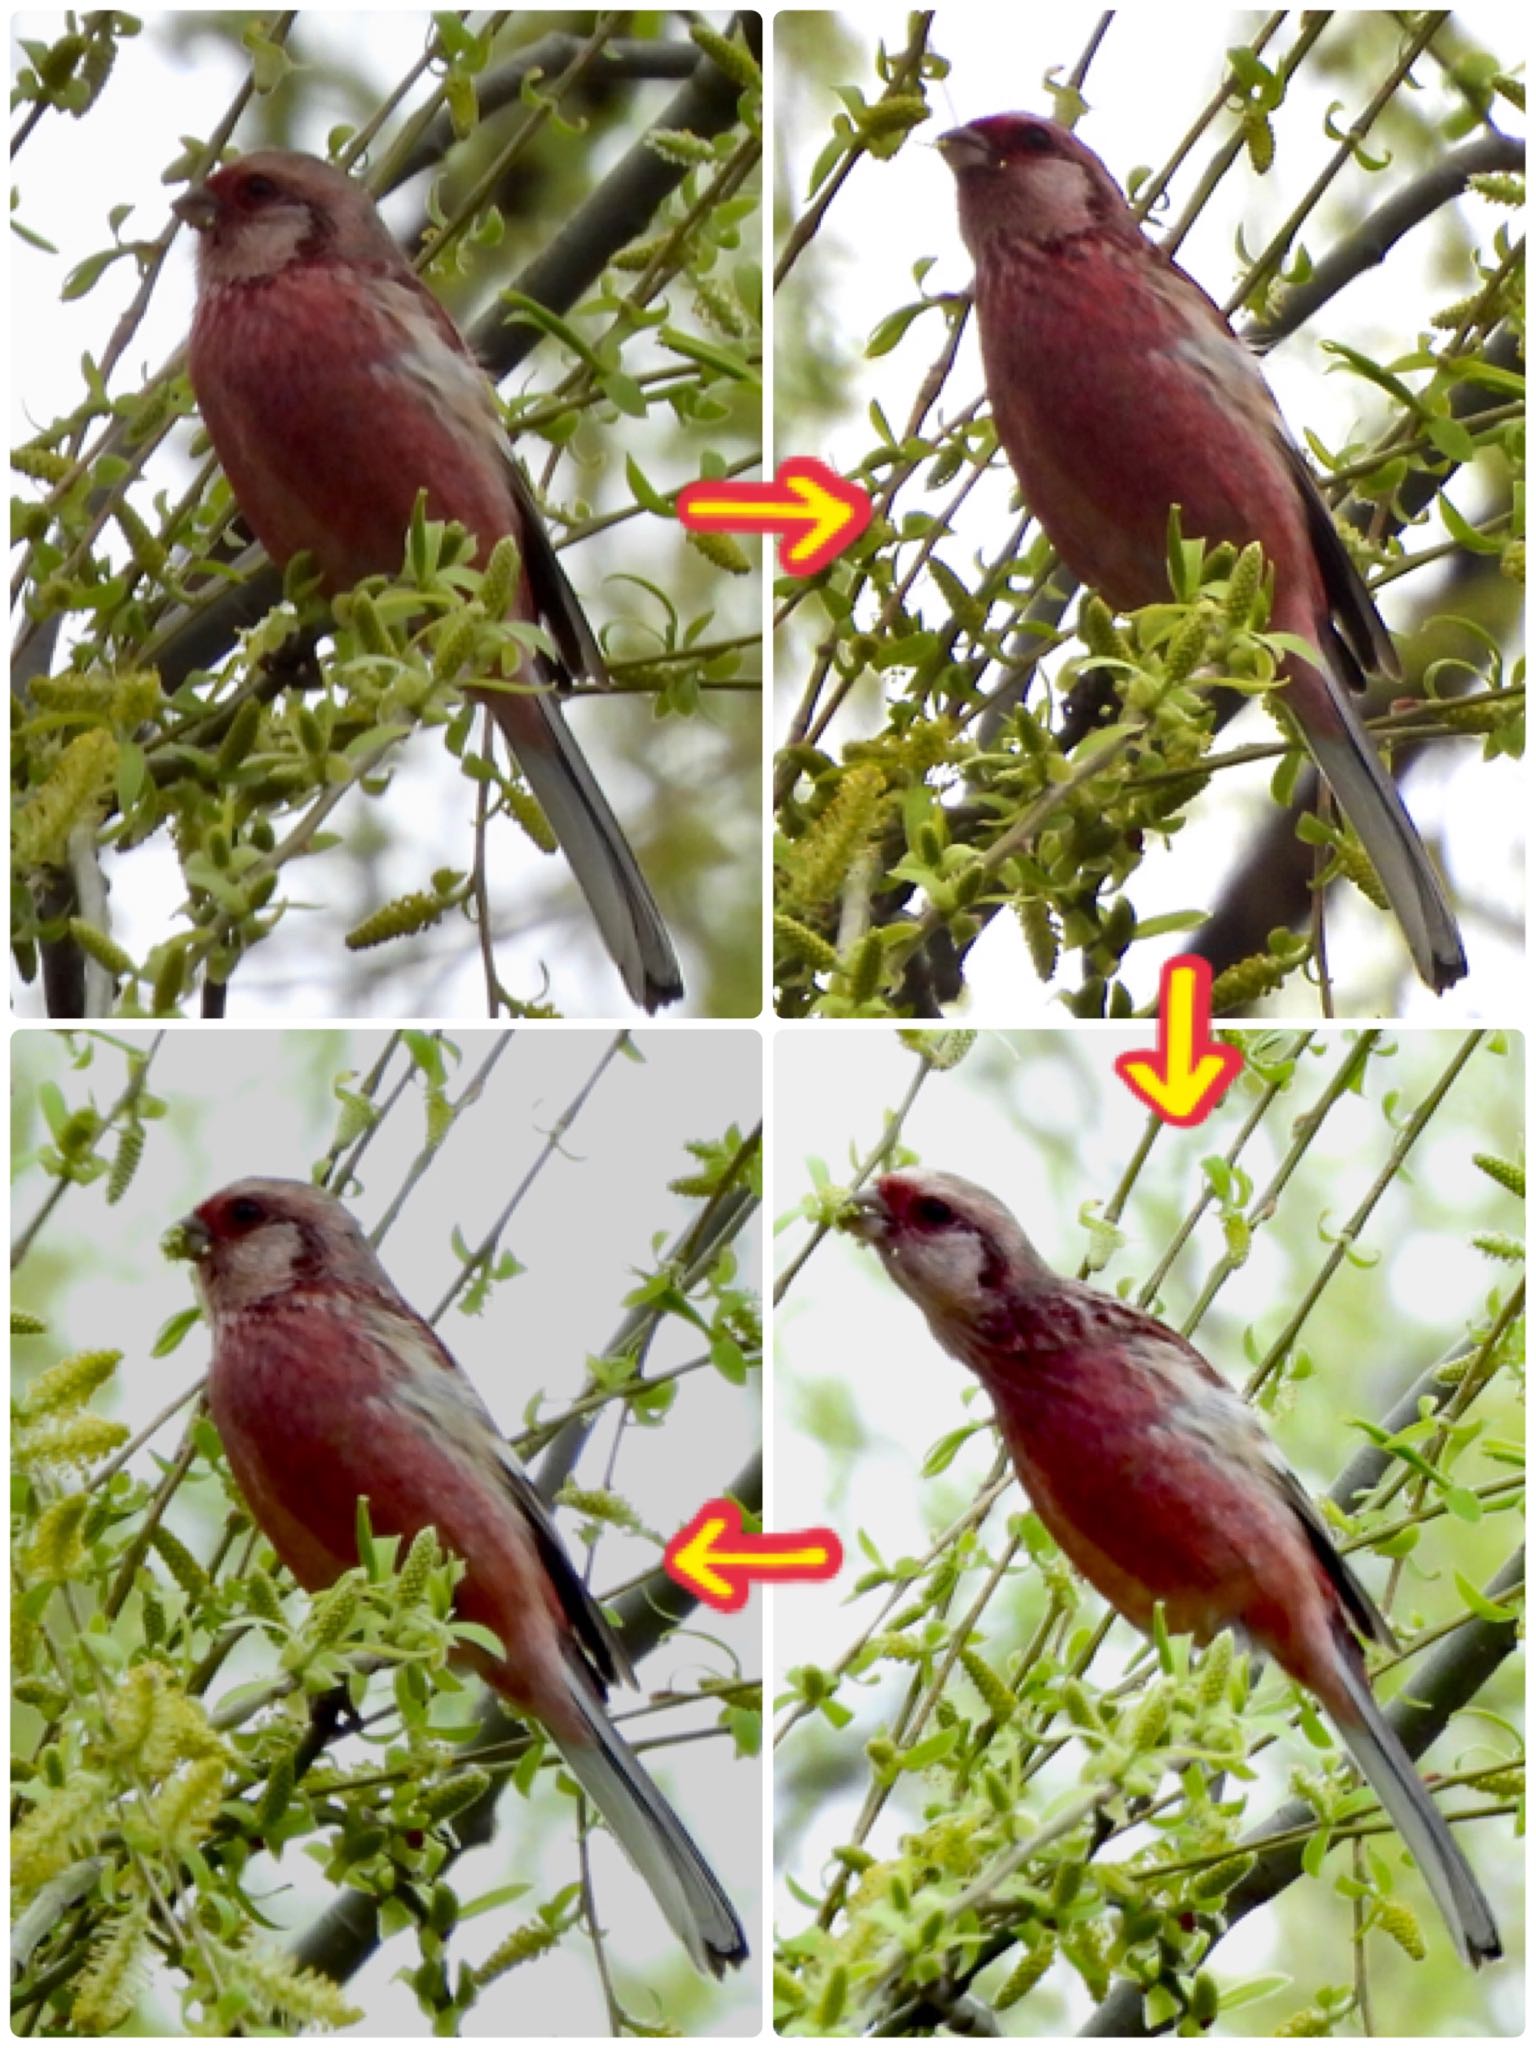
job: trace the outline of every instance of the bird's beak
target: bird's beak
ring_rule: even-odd
[[[163,1252],[169,1258],[200,1262],[212,1247],[212,1235],[205,1223],[194,1213],[181,1219],[167,1230],[161,1242]]]
[[[986,137],[975,126],[962,126],[938,136],[935,146],[944,158],[948,166],[957,176],[966,170],[990,167],[996,160],[996,151]]]
[[[879,1244],[888,1236],[891,1219],[888,1206],[877,1189],[866,1189],[851,1197],[839,1218],[839,1226],[862,1242]]]
[[[171,202],[171,210],[188,226],[201,233],[211,229],[218,216],[218,201],[206,185],[198,184],[190,187]]]

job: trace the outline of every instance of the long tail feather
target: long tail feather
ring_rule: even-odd
[[[742,1926],[720,1883],[681,1822],[595,1699],[582,1698],[581,1705],[591,1741],[560,1744],[567,1764],[647,1884],[696,1967],[719,1977],[745,1960],[749,1950]]]
[[[1351,1713],[1336,1712],[1335,1721],[1356,1763],[1406,1843],[1420,1869],[1464,1961],[1475,1967],[1502,1954],[1500,1939],[1490,1904],[1417,1770],[1375,1700],[1357,1654],[1352,1652],[1339,1659]]]
[[[1307,738],[1320,767],[1376,869],[1422,979],[1438,993],[1462,979],[1468,967],[1454,913],[1396,787],[1369,741],[1348,713],[1329,731],[1319,731],[1316,718],[1306,721]]]
[[[545,813],[632,999],[650,1013],[678,999],[684,992],[680,969],[664,920],[622,830],[555,702],[547,695],[501,696],[489,701],[528,782]]]

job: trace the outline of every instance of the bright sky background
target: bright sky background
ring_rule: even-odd
[[[103,1183],[70,1191],[16,1278],[16,1300],[47,1315],[51,1333],[24,1346],[28,1368],[109,1344],[125,1353],[107,1410],[140,1427],[205,1370],[208,1343],[198,1327],[168,1359],[150,1355],[160,1325],[192,1300],[188,1270],[163,1259],[158,1242],[168,1225],[225,1182],[252,1172],[306,1177],[334,1133],[333,1080],[367,1072],[384,1045],[382,1033],[172,1031],[151,1069],[150,1087],[170,1101],[170,1118],[152,1128],[141,1172],[119,1208],[106,1208]],[[496,1290],[478,1319],[450,1309],[440,1332],[509,1434],[537,1389],[552,1414],[583,1389],[585,1360],[613,1337],[638,1274],[654,1265],[653,1232],[670,1240],[696,1216],[698,1203],[667,1193],[667,1182],[694,1169],[685,1140],[719,1138],[733,1121],[745,1132],[760,1115],[759,1040],[752,1030],[641,1032],[642,1062],[616,1058],[501,1241],[527,1269]],[[387,1268],[409,1301],[428,1314],[459,1270],[449,1244],[454,1227],[478,1244],[614,1036],[597,1029],[514,1033],[480,1104],[454,1131],[381,1249]],[[747,1461],[760,1437],[756,1387],[735,1388],[708,1369],[687,1379],[664,1427],[626,1432],[615,1480],[649,1527],[668,1536]],[[758,1926],[762,1774],[716,1736],[652,1755],[656,1772],[716,1866],[749,1930]],[[674,2016],[713,2013],[722,2032],[756,2031],[758,1989],[752,1970],[706,1995],[617,1847],[602,1842],[597,1867],[605,1923],[641,2014],[648,1982]],[[545,1802],[534,1817],[508,1799],[498,1843],[460,1862],[454,1880],[464,1901],[519,1876],[535,1886],[527,1898],[464,1925],[454,1952],[481,1958],[573,1874],[568,1802]],[[470,2035],[603,2032],[603,2012],[588,1952],[578,1940],[496,1985],[468,2025]],[[645,1693],[688,1688],[737,1659],[750,1676],[762,1671],[759,1604],[736,1616],[703,1615],[642,1666]],[[40,1077],[54,1078],[70,1103],[111,1104],[123,1083],[121,1059],[102,1052],[91,1075],[71,1074],[62,1037],[40,1031],[17,1034],[14,1058],[19,1143],[40,1143],[32,1092]],[[418,1095],[389,1117],[364,1163],[365,1190],[350,1206],[371,1227],[394,1194],[423,1137]],[[390,1943],[350,1987],[370,2018],[358,2034],[420,2034],[420,2009],[394,1976],[415,1946]],[[300,1850],[254,1870],[256,1893],[282,1926],[305,1925],[331,1898],[325,1878]],[[654,1544],[609,1535],[598,1554],[599,1589],[655,1566]],[[651,1355],[655,1370],[699,1355],[698,1336],[672,1322]],[[13,1232],[30,1220],[48,1185],[34,1168],[13,1186]],[[496,1034],[464,1030],[453,1095],[479,1066]],[[592,1439],[577,1478],[601,1485],[614,1430],[611,1422]],[[259,1644],[225,1667],[216,1692],[244,1683],[266,1668]],[[171,1522],[203,1552],[211,1527],[183,1494]],[[668,1732],[714,1725],[712,1710],[660,1716]],[[757,1286],[755,1231],[739,1243],[743,1279]],[[172,1424],[154,1444],[166,1456],[180,1438]],[[174,2005],[161,2005],[164,2031],[181,2031]],[[620,1713],[643,1700],[616,1694]]]
[[[954,68],[928,91],[935,113],[890,162],[861,162],[837,198],[816,240],[825,260],[817,271],[816,321],[857,347],[886,314],[919,298],[912,266],[934,256],[924,292],[965,289],[971,273],[954,218],[953,179],[930,145],[944,127],[1014,107],[1051,112],[1044,76],[1069,73],[1100,17],[1096,8],[941,8],[933,44]],[[1439,1000],[1418,984],[1390,922],[1340,888],[1329,903],[1333,964],[1357,963],[1339,1000],[1343,1014],[1385,1010],[1421,1021],[1513,1016],[1523,997],[1525,780],[1515,763],[1485,764],[1475,741],[1436,746],[1413,764],[1406,795],[1423,837],[1448,868],[1457,892],[1486,913],[1466,919],[1472,978]],[[1217,87],[1224,47],[1250,34],[1259,17],[1186,10],[1177,17],[1146,7],[1117,10],[1084,89],[1091,110],[1078,131],[1122,181],[1135,165],[1160,165]],[[1369,389],[1341,371],[1326,375],[1325,338],[1389,359],[1413,344],[1424,311],[1473,288],[1463,272],[1448,272],[1434,227],[1418,232],[1266,360],[1266,371],[1289,418],[1338,445],[1373,411]],[[1323,126],[1329,101],[1340,94],[1354,113],[1359,85],[1308,67],[1278,116],[1277,172],[1262,182],[1236,167],[1181,248],[1180,261],[1220,302],[1237,282],[1234,234],[1241,224],[1249,251],[1262,249],[1333,151]],[[1241,841],[1266,813],[1269,765],[1222,774],[1171,847],[1157,844],[1132,884],[1138,906],[1147,916],[1210,905]],[[874,443],[868,408],[877,401],[899,433],[942,340],[939,318],[927,315],[890,354],[850,370],[842,422],[817,449],[792,448],[781,429],[779,455],[814,452],[837,468],[857,462]],[[1002,1025],[1051,1014],[1011,917],[997,917],[970,957],[968,1022]],[[782,67],[775,101],[781,187],[797,215],[805,207],[811,170],[842,104],[819,82]],[[1001,462],[968,499],[945,557],[961,572],[1011,524],[1012,477]],[[1345,176],[1304,232],[1313,255],[1331,246],[1352,207],[1373,208],[1398,186],[1394,173]],[[850,77],[874,100],[881,89],[872,58],[878,40],[893,54],[907,45],[906,14],[854,8],[840,18],[872,54]],[[959,413],[983,388],[973,329],[929,428]],[[776,666],[775,731],[781,735],[804,682],[803,640],[785,637]],[[1455,22],[1514,63],[1509,11],[1486,5],[1457,10]],[[876,728],[880,710],[873,688],[858,692],[828,734],[839,745]],[[1171,217],[1182,210],[1215,146],[1208,137],[1175,182]],[[777,351],[794,346],[793,276],[781,303]],[[1246,741],[1272,736],[1269,721],[1250,712],[1237,732]],[[938,509],[948,492],[907,491],[900,505]],[[1460,481],[1454,494],[1462,508],[1483,504],[1482,488]],[[1148,980],[1156,948],[1137,948],[1138,974]],[[1519,132],[1516,110],[1501,102],[1497,125]],[[1349,13],[1334,16],[1333,45],[1348,32]],[[1428,575],[1412,579],[1413,600],[1421,600]],[[1289,46],[1295,17],[1270,50]],[[1397,614],[1390,591],[1382,602],[1389,625]],[[1424,60],[1416,75],[1432,84],[1435,67]],[[1315,994],[1295,997],[1315,1014]]]
[[[941,1436],[988,1411],[969,1374],[937,1348],[916,1308],[892,1286],[867,1249],[838,1236],[816,1250],[777,1312],[773,1370],[775,1523],[795,1528],[818,1516],[838,1526],[857,1577],[867,1566],[860,1531],[886,1560],[920,1556],[973,1498],[995,1455],[990,1430],[971,1437],[941,1478],[919,1478],[923,1460]],[[1360,1440],[1348,1418],[1377,1415],[1481,1313],[1493,1283],[1488,1260],[1468,1243],[1474,1229],[1520,1231],[1519,1204],[1471,1164],[1473,1149],[1507,1152],[1523,1122],[1520,1041],[1507,1057],[1477,1054],[1427,1138],[1372,1216],[1354,1265],[1336,1276],[1301,1338],[1317,1376],[1292,1388],[1270,1425],[1309,1488],[1325,1491]],[[986,1036],[957,1070],[927,1080],[902,1135],[926,1166],[960,1172],[1004,1198],[1052,1265],[1074,1272],[1089,1246],[1079,1211],[1109,1199],[1145,1129],[1145,1115],[1113,1073],[1113,1056],[1145,1043],[1145,1032],[1100,1026]],[[1340,1228],[1381,1171],[1394,1133],[1383,1099],[1395,1090],[1400,1121],[1452,1055],[1453,1035],[1402,1032],[1395,1056],[1374,1063],[1362,1093],[1339,1104],[1282,1200],[1276,1229],[1256,1231],[1250,1259],[1226,1284],[1196,1335],[1203,1352],[1235,1384],[1279,1333]],[[780,1033],[775,1046],[774,1268],[781,1273],[805,1243],[806,1225],[785,1220],[812,1188],[807,1161],[821,1160],[833,1185],[847,1184],[911,1084],[916,1060],[887,1030],[833,1024]],[[886,1723],[906,1680],[887,1667],[838,1695],[857,1715],[844,1731],[803,1721],[776,1753],[780,1775],[797,1764],[816,1788],[813,1815],[779,1846],[789,1872],[816,1886],[831,1848],[847,1840],[865,1789],[861,1744]],[[1200,1160],[1228,1149],[1254,1098],[1239,1087],[1201,1128],[1162,1131],[1121,1222],[1127,1242],[1095,1285],[1141,1282],[1201,1189]],[[889,1588],[855,1596],[849,1581],[780,1601],[775,1608],[774,1670],[834,1663],[882,1611]],[[1259,1190],[1341,1055],[1332,1033],[1321,1057],[1303,1060],[1299,1085],[1241,1155]],[[1221,1945],[1216,1966],[1224,1983],[1284,1966],[1284,1933],[1330,1925],[1327,1912],[1299,1921],[1257,1914]],[[1519,1539],[1509,1513],[1417,1553],[1483,1584]],[[1223,1248],[1219,1221],[1207,1216],[1163,1287],[1163,1314],[1178,1325]],[[1493,1886],[1513,1885],[1518,1853],[1503,1822],[1470,1831],[1469,1854]],[[937,1789],[925,1778],[887,1808],[866,1846],[885,1854]],[[1286,1769],[1306,1763],[1305,1745],[1289,1734],[1249,1794],[1256,1819],[1284,1789]],[[1518,2028],[1519,1974],[1502,1990],[1490,1978],[1468,1993],[1467,2015],[1497,2010]],[[1130,1662],[1140,1639],[1121,1623],[1095,1669],[1108,1682]],[[1005,1597],[982,1622],[1000,1660],[1014,1647]],[[806,1909],[788,1896],[781,1866],[776,1909],[783,1934],[805,1925]],[[1508,1400],[1485,1419],[1496,1435],[1519,1434],[1523,1422]],[[1476,1714],[1466,1715],[1444,1753],[1480,1749]],[[1071,2034],[1089,2011],[1082,1991],[1055,2015]],[[1433,1616],[1455,1595],[1426,1580],[1422,1597]],[[986,1535],[1024,1504],[1017,1492],[1004,1496]],[[1343,1943],[1323,1974],[1347,1981]],[[1434,1915],[1415,1879],[1408,1889],[1428,1924]],[[1519,1918],[1518,1896],[1496,1890],[1509,1919]],[[1276,2020],[1298,2001],[1264,2008]]]
[[[231,101],[246,67],[223,37],[187,29],[185,46],[173,49],[162,12],[148,12],[140,37],[122,45],[117,75],[86,126],[94,161],[111,164],[110,194],[81,171],[79,125],[47,116],[12,169],[24,223],[58,250],[51,256],[12,235],[11,438],[21,442],[79,399],[81,355],[99,352],[137,287],[128,262],[113,265],[87,297],[64,303],[59,289],[77,262],[108,244],[108,204],[132,209],[122,235],[159,236],[175,190],[161,181],[181,137],[206,135]],[[570,1017],[628,1015],[630,1007],[564,862],[541,855],[504,820],[492,834],[492,905],[503,977],[518,994],[537,1000],[546,963]],[[297,903],[333,906],[349,926],[392,897],[421,887],[435,866],[469,867],[473,796],[433,734],[420,734],[404,751],[384,814],[350,796],[328,823],[343,835],[377,830],[377,818],[410,816],[411,837],[395,836],[362,895],[355,867],[319,856],[288,869],[286,888]],[[572,706],[570,721],[620,819],[643,851],[642,819],[654,786],[636,764],[655,749],[682,789],[717,795],[743,781],[734,736],[758,699],[710,692],[698,716],[657,722],[648,697]],[[656,599],[615,578],[634,574],[665,584],[686,543],[673,525],[641,517],[566,554],[566,568],[594,619],[634,619],[614,651],[639,656],[657,644],[641,627],[660,618]],[[306,69],[369,81],[371,106],[419,60],[430,17],[420,8],[304,11],[291,48]],[[377,1016],[483,1016],[486,998],[473,930],[453,919],[405,947],[369,956],[383,976],[369,1008]],[[331,966],[315,959],[319,923],[297,917],[241,971],[236,1000],[241,1017],[316,1017],[337,1012]],[[114,935],[137,957],[167,935],[185,890],[165,831],[121,864],[132,881],[112,892]],[[180,233],[112,391],[131,391],[182,346],[193,311],[193,236]],[[741,807],[705,807],[712,862],[756,862],[760,838],[747,808],[757,780],[747,777]],[[663,408],[656,426],[626,419],[622,442],[660,489],[677,486],[671,414]],[[754,631],[759,620],[756,579],[720,576],[711,638]],[[293,145],[324,154],[330,126],[359,116],[357,103],[314,84]],[[594,168],[604,172],[678,88],[674,80],[631,86],[632,118],[607,140]],[[553,349],[542,346],[506,385],[507,396],[547,388],[556,374]],[[173,455],[162,450],[148,474],[174,496],[188,480],[186,431]],[[416,221],[427,186],[420,178],[385,203],[385,218],[398,230]],[[555,496],[605,499],[592,469],[561,464]],[[50,40],[62,32],[62,16],[29,14],[15,19],[17,38]],[[679,948],[695,1004],[706,980],[703,962],[686,939]],[[16,995],[20,1015],[44,1014],[36,985]],[[250,147],[255,121],[248,116],[234,142]]]

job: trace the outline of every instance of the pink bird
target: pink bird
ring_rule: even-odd
[[[489,384],[450,317],[418,279],[362,186],[309,154],[262,150],[221,169],[177,199],[173,210],[199,232],[198,303],[187,356],[190,378],[207,429],[245,522],[278,566],[308,549],[333,595],[367,576],[399,573],[417,494],[425,489],[428,517],[462,523],[485,554],[502,535],[516,539],[523,563],[515,615],[546,627],[555,656],[530,653],[518,680],[527,689],[468,692],[490,708],[557,837],[632,999],[650,1012],[682,996],[681,974],[665,924],[621,828],[566,725],[555,692],[576,678],[609,682],[603,655],[558,560],[503,428]]]
[[[1357,1637],[1393,1649],[1391,1629],[1335,1547],[1326,1524],[1247,1406],[1188,1342],[1146,1312],[1051,1272],[1002,1202],[967,1180],[941,1172],[910,1170],[888,1174],[856,1200],[846,1227],[875,1248],[893,1282],[921,1308],[938,1343],[976,1374],[987,1392],[1016,1473],[1041,1521],[1070,1562],[1123,1617],[1149,1633],[1160,1601],[1168,1629],[1205,1642],[1229,1627],[1274,1660],[1325,1706],[1357,1764],[1414,1855],[1464,1961],[1476,1966],[1502,1954],[1491,1907],[1410,1759],[1373,1697]]]
[[[1260,544],[1275,576],[1270,628],[1302,638],[1319,658],[1286,657],[1284,700],[1376,869],[1421,977],[1439,993],[1467,972],[1456,918],[1392,779],[1383,768],[1350,700],[1369,670],[1396,677],[1400,668],[1389,636],[1252,356],[1205,292],[1147,238],[1102,161],[1063,127],[1035,115],[1004,113],[948,132],[937,144],[957,179],[961,232],[975,265],[975,304],[986,382],[997,430],[1026,502],[1072,574],[1122,611],[1170,599],[1166,559],[1170,507],[1179,505],[1184,535],[1211,543]]]
[[[567,1555],[548,1510],[471,1384],[435,1333],[402,1299],[354,1219],[331,1195],[303,1182],[253,1178],[234,1183],[204,1202],[179,1226],[213,1332],[209,1404],[236,1481],[256,1522],[301,1587],[321,1591],[356,1563],[356,1503],[366,1495],[374,1532],[409,1542],[428,1525],[467,1568],[456,1593],[458,1614],[489,1629],[505,1648],[499,1659],[477,1649],[466,1659],[513,1708],[538,1719],[648,1885],[696,1967],[720,1975],[748,1954],[743,1929],[714,1872],[604,1710],[608,1684],[636,1681],[622,1644]]]

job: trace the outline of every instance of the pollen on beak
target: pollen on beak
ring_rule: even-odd
[[[968,169],[988,167],[996,160],[996,152],[985,136],[975,126],[962,126],[938,136],[934,145],[956,176]]]
[[[206,1256],[212,1244],[212,1235],[205,1223],[194,1213],[182,1218],[165,1232],[161,1240],[161,1250],[167,1258],[198,1262]]]
[[[867,1189],[851,1197],[838,1217],[839,1227],[863,1242],[879,1243],[889,1235],[891,1216],[884,1198],[876,1190]]]
[[[212,192],[204,185],[193,185],[171,202],[171,210],[188,226],[199,232],[205,232],[212,228],[218,215],[218,202]]]

